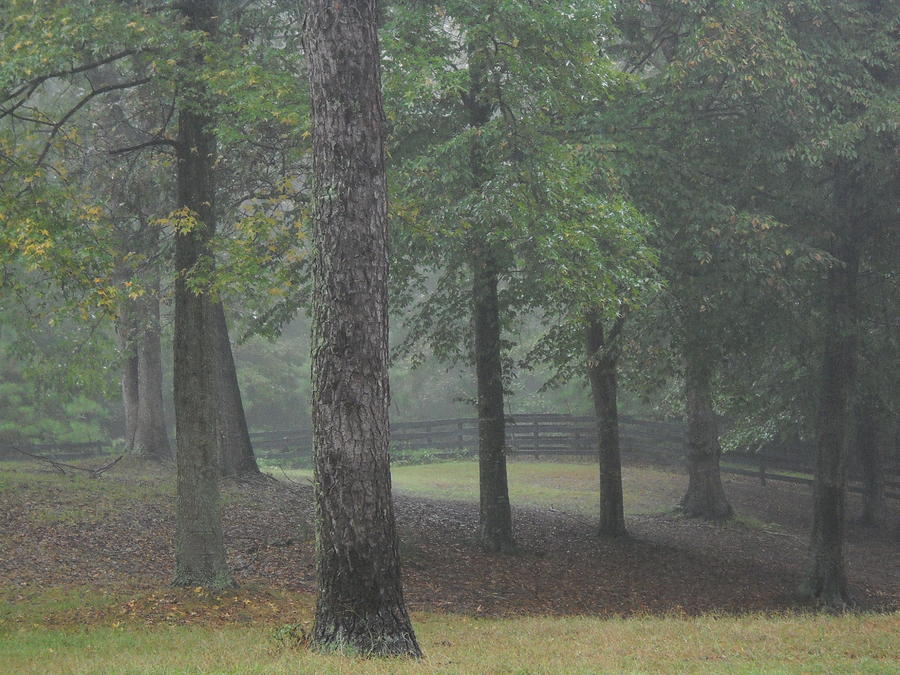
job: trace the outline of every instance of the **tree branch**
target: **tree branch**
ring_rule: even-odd
[[[60,462],[49,457],[38,455],[27,451],[17,446],[13,446],[12,449],[21,454],[35,459],[49,463],[53,468],[66,476],[66,469],[88,472],[92,478],[97,478],[117,464],[125,455],[119,456],[111,462],[103,466],[96,468],[78,466]]]
[[[142,143],[131,146],[110,150],[109,154],[114,156],[117,155],[141,150],[150,147],[157,147],[162,146],[173,147],[177,147],[177,142],[172,139],[157,137]]]
[[[151,81],[150,76],[136,80],[108,85],[94,89],[84,97],[70,109],[54,124],[49,136],[42,150],[35,163],[35,166],[40,166],[43,162],[52,147],[52,143],[57,134],[68,121],[73,116],[84,106],[97,96],[114,91],[136,87]]]
[[[129,56],[136,54],[143,50],[130,49],[113,54],[94,62],[63,70],[56,71],[36,77],[22,84],[13,91],[6,94],[0,99],[0,103],[4,103],[28,91],[26,98],[32,94],[40,84],[54,78],[68,76],[95,69]]]

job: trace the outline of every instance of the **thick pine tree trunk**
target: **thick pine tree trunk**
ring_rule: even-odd
[[[198,111],[206,108],[205,92],[196,83],[189,99],[179,111],[179,127],[176,147],[178,208],[187,209],[194,220],[191,227],[175,233],[176,282],[175,286],[174,377],[177,447],[176,552],[175,585],[217,587],[232,584],[226,563],[219,508],[218,476],[219,472],[215,428],[215,304],[207,292],[189,287],[187,276],[198,263],[211,265],[210,241],[215,230],[213,166],[216,150],[210,119]],[[215,0],[190,0],[181,6],[186,19],[186,28],[214,33],[218,14]],[[194,59],[202,63],[202,54],[197,53]]]
[[[319,650],[336,650],[373,655],[421,655],[404,602],[391,491],[388,410],[387,226],[383,119],[375,0],[308,0],[304,43],[308,57],[313,126],[314,212],[314,310],[312,360],[318,586],[313,644]]]
[[[855,379],[857,338],[856,332],[858,252],[845,231],[835,253],[840,263],[833,266],[828,274],[826,290],[826,315],[824,321],[825,339],[819,415],[818,447],[813,497],[814,515],[806,576],[800,588],[801,596],[831,609],[843,609],[849,602],[844,554],[846,468],[849,430],[850,401]]]
[[[473,260],[473,293],[474,354],[476,375],[479,442],[480,525],[480,543],[485,550],[493,552],[510,552],[516,547],[513,538],[507,475],[505,444],[505,424],[498,294],[497,290],[498,280],[496,267],[490,255],[483,251]]]
[[[884,412],[875,396],[868,394],[863,394],[856,406],[855,435],[855,447],[862,476],[863,493],[860,523],[867,526],[882,526],[886,519],[885,484],[883,452],[884,433],[883,422]]]
[[[685,351],[685,391],[687,422],[687,466],[690,486],[679,504],[684,515],[712,520],[725,520],[734,514],[726,496],[721,479],[720,468],[721,448],[718,435],[718,426],[712,402],[711,371],[701,351],[689,346]]]
[[[623,492],[617,402],[617,378],[618,350],[615,344],[611,345],[605,343],[603,322],[595,311],[586,316],[586,352],[588,377],[591,388],[598,430],[601,509],[600,516],[599,534],[605,536],[627,536],[624,517]]]
[[[216,414],[216,432],[221,476],[236,476],[260,473],[254,454],[245,415],[223,305],[218,301],[214,306],[215,324],[214,328],[216,345],[215,354],[216,366],[215,371],[217,399]]]

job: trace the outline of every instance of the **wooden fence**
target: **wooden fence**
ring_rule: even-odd
[[[70,443],[21,444],[11,445],[0,444],[0,460],[20,460],[26,457],[19,450],[35,455],[52,457],[54,460],[65,461],[76,459],[86,459],[104,454],[105,444],[99,441],[88,441],[90,442]]]
[[[597,430],[595,417],[552,414],[520,414],[506,417],[507,451],[512,456],[528,456],[539,458],[574,456],[594,456],[598,453]],[[475,418],[454,418],[448,419],[393,423],[391,427],[391,446],[394,450],[423,449],[450,452],[467,451],[475,454],[478,443],[478,424]],[[680,461],[684,454],[684,425],[676,422],[650,421],[620,415],[620,439],[623,452]],[[766,451],[750,453],[729,453],[723,457],[723,473],[758,476],[763,483],[767,480],[778,480],[800,484],[812,484],[811,478],[785,475],[779,471],[813,473],[813,456],[806,452]],[[312,436],[310,428],[288,431],[258,432],[250,434],[257,456],[273,459],[308,456],[312,451]],[[21,449],[36,455],[45,455],[57,460],[64,460],[93,457],[103,453],[103,445],[98,442],[28,445]],[[886,467],[888,496],[900,499],[897,466]],[[13,448],[0,446],[0,459],[21,459],[22,455]],[[849,491],[860,492],[860,487],[850,484]],[[851,479],[859,477],[851,464]]]
[[[577,456],[595,456],[599,452],[595,417],[558,414],[523,414],[507,417],[507,452],[512,456],[550,457]],[[391,430],[391,445],[394,450],[427,449],[442,451],[476,451],[478,443],[477,418],[452,418],[448,419],[393,423]],[[679,423],[642,420],[628,416],[620,416],[620,439],[622,452],[679,461],[684,457],[684,425]],[[813,473],[813,458],[806,453],[766,452],[741,453],[732,452],[723,456],[723,473],[759,477],[764,484],[768,480],[810,485],[813,479],[782,474],[779,470]],[[312,437],[309,429],[287,432],[266,432],[250,434],[258,456],[272,458],[309,455],[312,450]],[[900,498],[900,481],[896,480],[896,467],[892,467],[886,483],[888,497]],[[862,492],[858,484],[848,484],[848,491]]]
[[[508,453],[515,455],[547,456],[556,455],[593,455],[597,453],[597,431],[595,417],[558,414],[525,414],[506,417]],[[448,419],[393,423],[391,427],[391,446],[396,449],[476,450],[478,442],[478,421],[472,418],[452,418]],[[620,419],[620,430],[623,450],[638,449],[649,452],[678,454],[682,451],[684,439],[681,425],[674,423],[645,421],[623,415]],[[262,454],[309,454],[312,446],[311,430],[307,429],[285,432],[264,432],[251,434],[255,449]]]

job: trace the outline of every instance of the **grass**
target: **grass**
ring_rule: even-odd
[[[555,509],[589,517],[596,517],[599,513],[598,467],[591,463],[573,463],[526,461],[511,461],[508,465],[510,496],[513,505]],[[478,465],[476,461],[468,460],[416,465],[392,466],[392,486],[397,493],[434,499],[478,503]],[[664,469],[640,466],[626,466],[623,471],[626,513],[657,513],[670,510],[680,497],[683,490],[680,477]],[[286,470],[287,475],[296,480],[311,480],[312,472],[308,470]],[[277,477],[282,472],[272,472]]]
[[[459,615],[415,614],[415,627],[426,656],[420,664],[394,660],[362,660],[343,656],[314,654],[302,648],[289,648],[276,638],[279,624],[161,626],[150,628],[131,625],[104,625],[88,629],[26,628],[0,633],[0,658],[7,672],[28,673],[429,673],[571,673],[635,671],[648,672],[897,672],[900,662],[896,637],[900,629],[899,615],[683,617],[641,618],[603,620],[590,617],[482,619]],[[312,612],[309,607],[302,616],[290,618],[309,621]]]
[[[811,480],[814,478],[813,474],[806,472],[798,471],[794,471],[777,467],[769,466],[766,469],[766,474],[770,480],[775,480],[771,477],[777,475]],[[725,458],[719,461],[722,469],[734,469],[758,471],[759,465],[755,462],[730,460]]]
[[[851,614],[835,616],[804,614],[603,619],[595,617],[517,617],[488,619],[456,614],[416,613],[413,618],[426,658],[420,663],[391,660],[364,661],[338,655],[315,654],[276,638],[284,624],[311,623],[313,610],[311,595],[248,585],[228,593],[205,595],[196,589],[136,588],[107,585],[103,587],[0,588],[0,673],[451,673],[724,672],[900,672],[900,614]],[[31,502],[36,518],[93,518],[127,502],[142,501],[169,504],[173,493],[172,476],[136,468],[97,480],[83,476],[65,477],[24,465],[6,464],[0,467],[0,494]],[[597,470],[594,464],[514,461],[508,466],[513,504],[555,508],[589,516],[597,512]],[[397,492],[437,499],[477,502],[477,462],[453,461],[436,464],[395,466],[393,481]],[[670,470],[631,466],[625,468],[626,509],[632,513],[664,510],[676,501],[684,487]],[[310,472],[288,470],[293,479],[309,479]],[[45,515],[51,504],[62,504],[62,514]]]
[[[30,519],[37,524],[100,522],[115,516],[123,506],[138,501],[162,505],[170,503],[174,492],[174,480],[172,475],[164,476],[162,471],[135,460],[124,460],[127,479],[119,478],[122,470],[95,480],[86,474],[73,472],[63,475],[38,462],[3,462],[0,466],[0,495],[14,494],[17,502],[28,504]],[[95,466],[98,462],[83,461],[84,465]]]

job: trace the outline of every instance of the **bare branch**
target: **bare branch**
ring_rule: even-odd
[[[17,446],[13,446],[12,449],[21,454],[50,464],[56,470],[66,476],[66,469],[87,472],[93,478],[97,478],[117,464],[125,455],[119,456],[111,462],[103,466],[95,468],[89,467],[82,467],[61,462],[45,456],[35,454],[27,451]]]
[[[32,94],[40,84],[54,78],[68,76],[92,70],[129,56],[134,55],[144,50],[129,49],[113,54],[94,62],[78,66],[68,69],[56,71],[33,78],[19,86],[13,91],[6,94],[0,99],[0,103],[4,103],[23,94],[27,91],[26,98]]]
[[[36,166],[40,166],[52,147],[52,142],[58,133],[62,128],[77,112],[94,98],[98,96],[112,91],[126,89],[136,87],[151,81],[150,76],[136,80],[108,85],[94,89],[86,95],[68,111],[54,124],[49,136],[42,150],[35,163]]]
[[[151,147],[157,147],[161,146],[172,147],[176,147],[177,143],[175,140],[161,137],[157,137],[144,142],[132,146],[114,149],[109,151],[109,154],[113,156],[126,153],[137,151]]]

